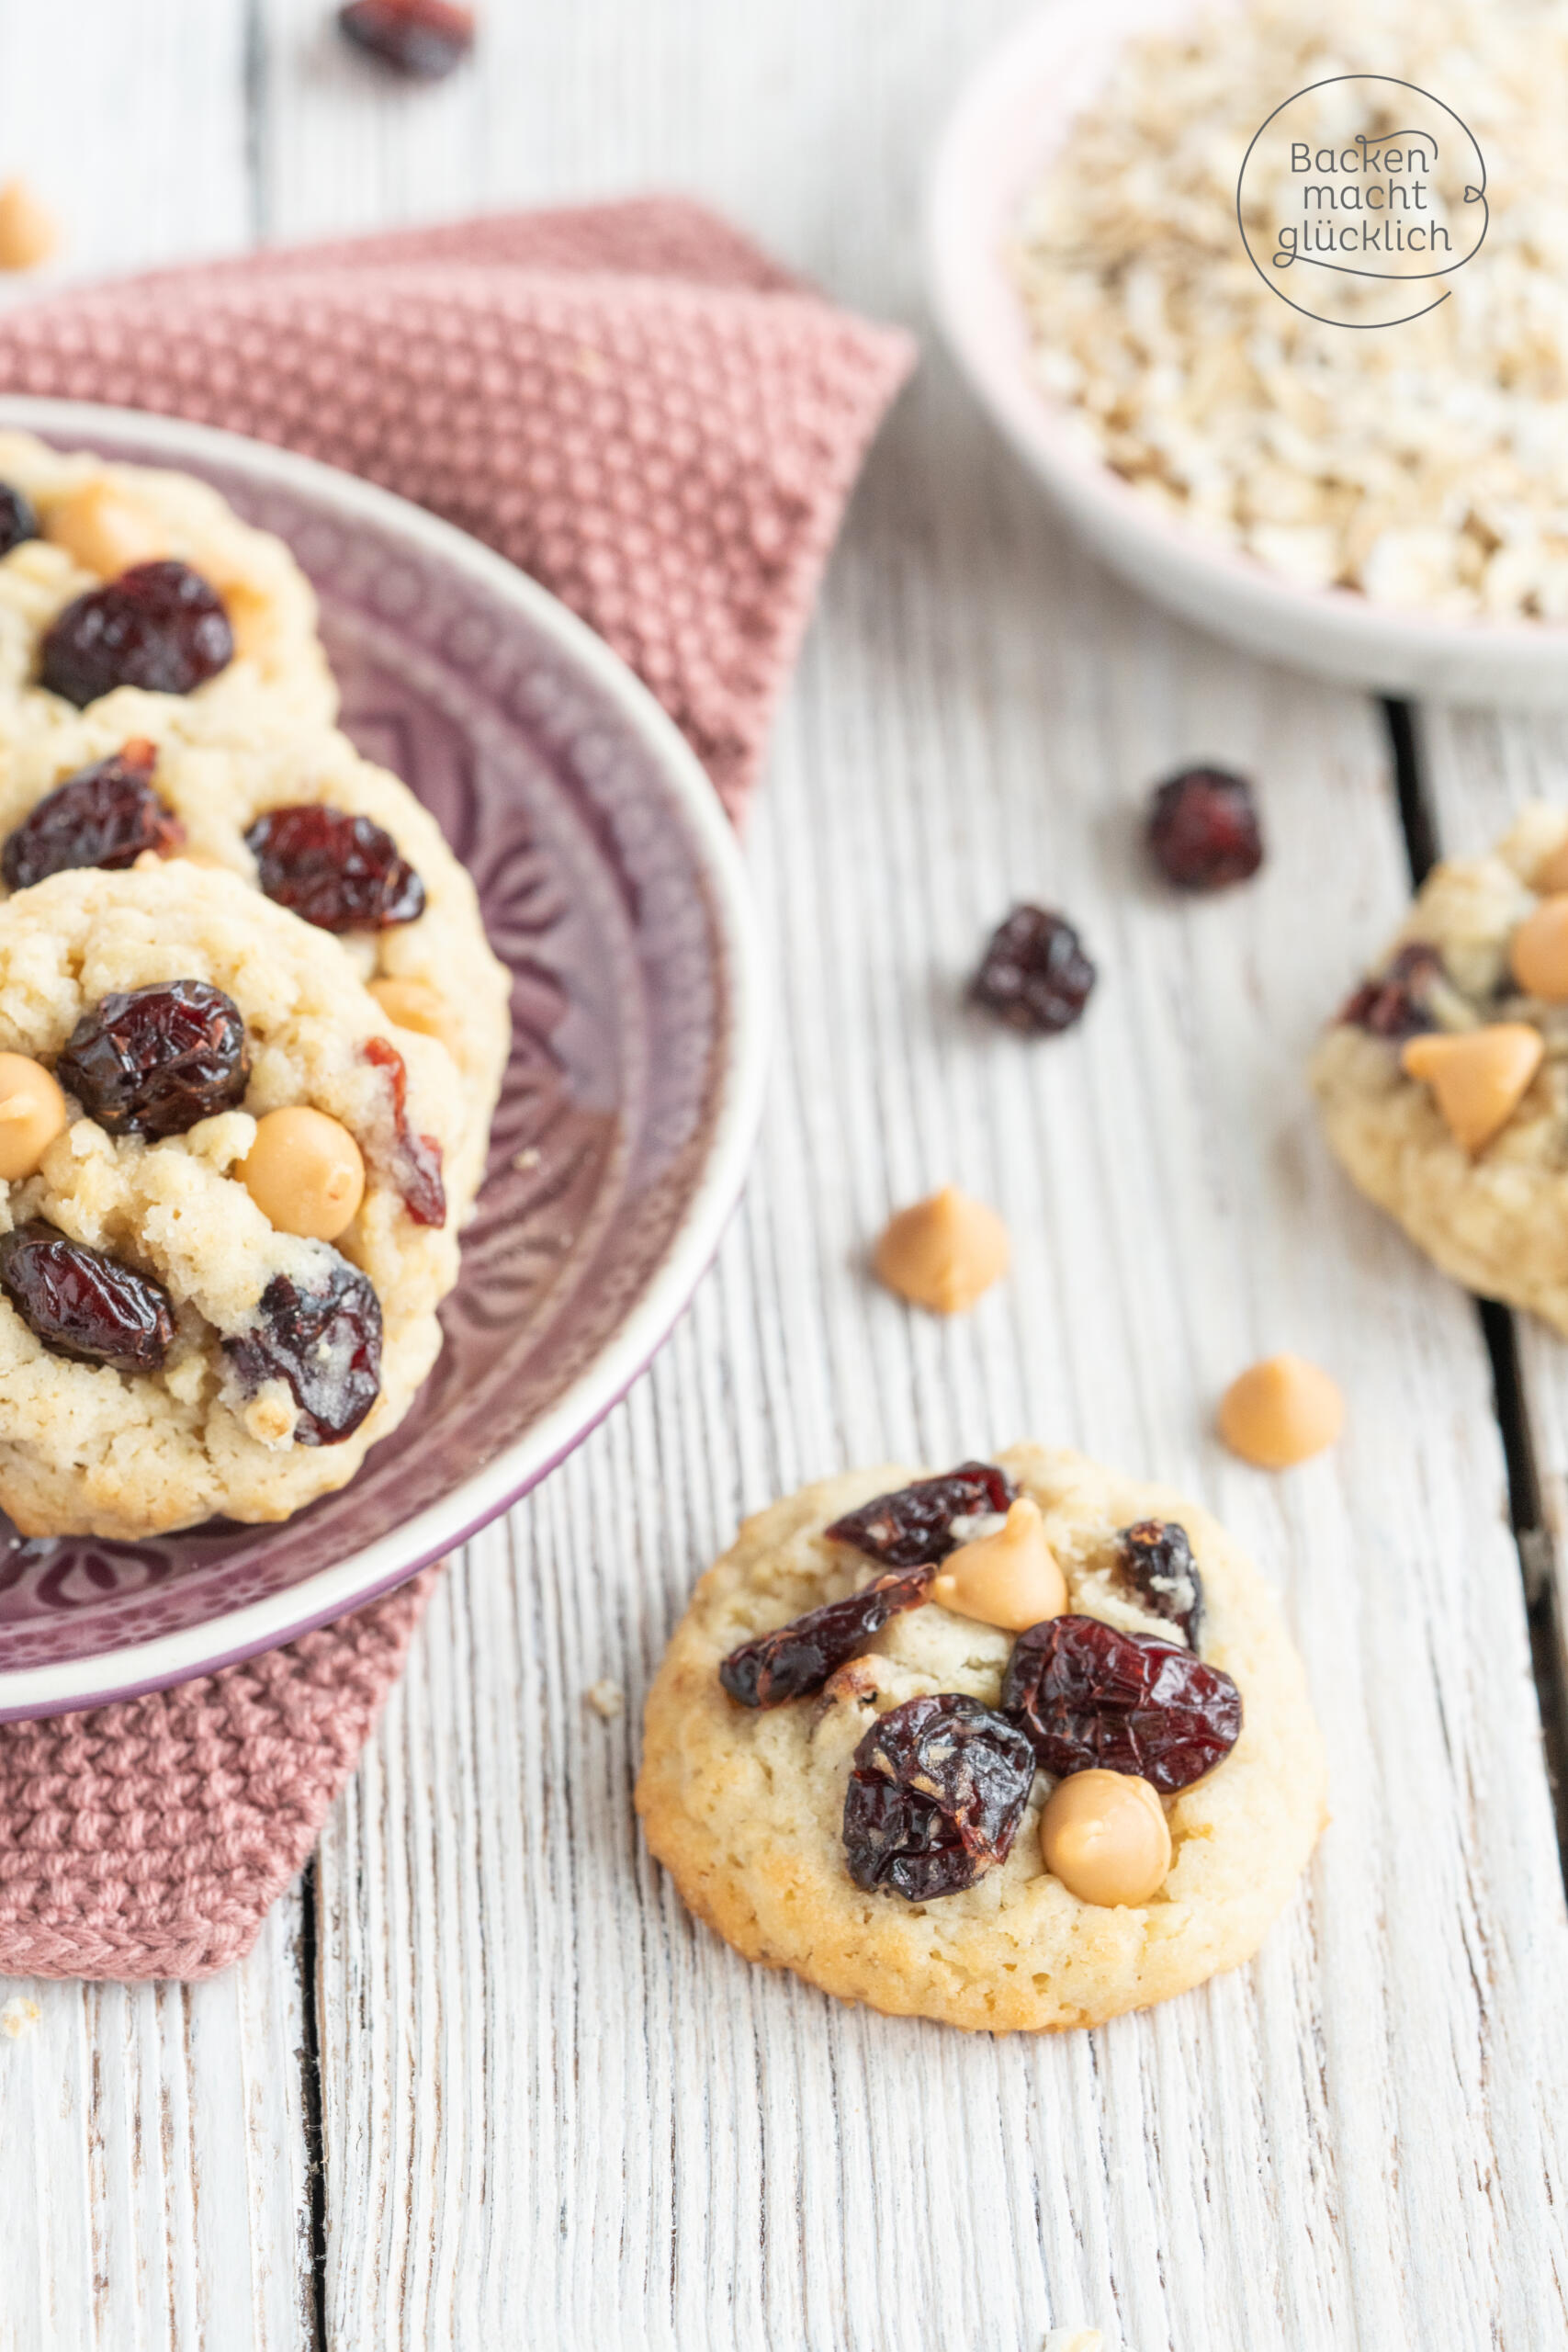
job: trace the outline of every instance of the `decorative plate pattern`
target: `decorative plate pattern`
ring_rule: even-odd
[[[537,589],[454,534],[361,485],[220,436],[83,409],[59,442],[182,466],[213,481],[244,516],[286,538],[316,584],[349,734],[411,784],[476,878],[491,943],[513,973],[513,1045],[458,1286],[443,1311],[446,1345],[416,1409],[348,1487],[278,1528],[209,1527],[134,1547],[88,1539],[29,1544],[0,1516],[0,1719],[192,1673],[298,1631],[399,1581],[534,1483],[614,1400],[595,1377],[634,1314],[660,1292],[662,1336],[694,1281],[693,1218],[703,1224],[704,1260],[737,1188],[755,1100],[756,1022],[735,884],[695,799],[690,758],[624,673],[606,692],[606,654]],[[72,1695],[13,1706],[6,1676],[73,1661]],[[146,1676],[103,1654],[187,1634],[178,1672]],[[264,1642],[235,1613],[292,1594],[299,1615],[273,1608]],[[722,1148],[728,1199],[714,1199],[714,1159]],[[551,1443],[541,1459],[529,1439],[548,1421]],[[365,1557],[359,1580],[333,1573]]]

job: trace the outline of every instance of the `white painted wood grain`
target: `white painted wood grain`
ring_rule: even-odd
[[[1402,856],[1368,707],[1225,655],[1156,618],[1070,552],[934,367],[891,431],[855,510],[753,833],[761,912],[778,950],[784,1016],[767,1128],[748,1206],[671,1349],[600,1433],[450,1578],[321,1853],[319,2004],[326,2159],[328,2341],[337,2348],[677,2346],[680,2352],[1035,2352],[1047,2324],[1102,2325],[1113,2352],[1551,2346],[1562,2340],[1563,1922],[1483,1359],[1468,1306],[1338,1182],[1310,1127],[1299,1068],[1314,1025],[1403,899]],[[1089,2037],[995,2043],[860,2014],[745,1967],[689,1922],[638,1847],[628,1804],[637,1702],[692,1577],[747,1510],[810,1474],[892,1453],[941,1459],[1024,1433],[1060,1437],[1193,1486],[1245,1532],[1286,1594],[1336,1755],[1335,1817],[1304,1899],[1247,1973]],[[235,241],[247,206],[276,237],[653,183],[707,193],[847,299],[911,316],[919,158],[964,62],[1021,11],[1015,0],[576,2],[489,1],[481,61],[439,92],[393,91],[331,41],[318,0],[256,0],[264,109],[253,190],[231,178],[242,8],[209,0],[42,9],[0,0],[0,147],[28,114],[4,68],[62,74],[84,26],[146,17],[164,29],[157,95],[124,36],[114,85],[76,107],[118,157],[150,110],[203,141],[216,190],[180,231],[178,148],[160,141],[156,192],[96,231],[106,264]],[[0,2049],[0,2186],[27,2225],[0,2240],[0,2329],[32,2346],[304,2344],[301,2018],[286,1910],[244,1973],[184,1996],[43,1989],[39,2036]],[[1275,856],[1258,886],[1211,905],[1178,909],[1147,889],[1129,848],[1132,808],[1166,765],[1207,752],[1266,776]],[[917,1321],[864,1283],[860,1254],[888,1205],[951,1174],[1006,1210],[1019,1246],[1014,1279],[956,1328]],[[1038,1049],[975,1027],[956,997],[985,927],[1025,888],[1074,910],[1105,974],[1082,1032]],[[1279,1344],[1304,1348],[1346,1381],[1352,1428],[1337,1455],[1274,1483],[1224,1459],[1204,1434],[1213,1394],[1243,1360]],[[606,1724],[581,1698],[601,1678],[625,1685],[633,1709]]]

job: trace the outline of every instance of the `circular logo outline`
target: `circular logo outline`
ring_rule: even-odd
[[[1238,232],[1251,266],[1277,298],[1304,318],[1358,332],[1375,331],[1428,315],[1451,297],[1450,288],[1418,310],[1392,320],[1349,321],[1326,318],[1292,300],[1269,275],[1252,250],[1242,212],[1242,195],[1247,165],[1258,142],[1279,115],[1301,98],[1337,83],[1375,81],[1410,90],[1452,119],[1470,142],[1480,165],[1480,187],[1472,191],[1467,185],[1466,199],[1478,201],[1483,209],[1483,232],[1468,254],[1442,269],[1405,274],[1349,270],[1346,266],[1314,261],[1312,266],[1354,277],[1415,284],[1435,277],[1451,275],[1472,261],[1485,241],[1490,226],[1490,209],[1486,195],[1487,175],[1484,156],[1472,131],[1457,111],[1422,87],[1400,77],[1370,74],[1346,74],[1324,77],[1291,95],[1269,113],[1247,144],[1237,176],[1235,204]]]

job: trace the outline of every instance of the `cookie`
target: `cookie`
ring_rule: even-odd
[[[223,1514],[243,1521],[278,1521],[351,1478],[368,1449],[400,1421],[441,1345],[436,1307],[457,1277],[456,1204],[443,1200],[439,1164],[464,1127],[459,1081],[445,1047],[390,1027],[333,939],[273,905],[235,876],[177,858],[140,871],[65,871],[0,904],[0,1092],[11,1097],[0,1140],[14,1173],[0,1182],[0,1502],[28,1536],[87,1533],[131,1539]],[[303,1107],[317,1114],[313,1131],[362,1168],[363,1187],[325,1225],[289,1215],[277,1178],[299,1175],[297,1159],[264,1148],[268,1115]],[[30,1148],[25,1113],[36,1096],[42,1112]],[[97,1253],[86,1261],[62,1258],[61,1244]]]
[[[145,775],[157,802],[176,820],[188,854],[289,894],[288,860],[254,831],[259,820],[283,808],[320,808],[379,828],[413,873],[392,920],[375,929],[360,923],[333,933],[397,1027],[435,1035],[447,1046],[462,1077],[467,1114],[446,1171],[454,1194],[468,1204],[482,1181],[489,1129],[510,1045],[510,975],[488,945],[475,887],[430,814],[395,775],[361,756],[344,735],[333,729],[284,730],[266,718],[245,729],[206,719],[196,728],[171,718],[167,698],[125,689],[0,760],[0,874],[17,828],[62,781],[141,743],[156,749]],[[321,903],[319,888],[291,893],[299,910],[341,919],[337,909]],[[306,856],[321,875],[320,846],[305,843]]]
[[[99,702],[113,690],[52,651],[51,630],[68,608],[142,564],[184,565],[220,600],[232,644],[227,659],[220,640],[198,666],[217,662],[215,673],[159,695],[178,725],[183,713],[225,713],[237,720],[261,707],[295,723],[328,723],[335,716],[338,695],[318,638],[315,594],[288,548],[275,536],[243,523],[214,488],[178,472],[107,462],[89,453],[62,453],[26,433],[0,431],[0,488],[18,494],[38,532],[14,543],[16,501],[6,502],[13,520],[0,542],[0,751]],[[116,664],[99,643],[91,668]]]
[[[1568,846],[1568,812],[1529,807],[1492,854],[1444,862],[1427,877],[1380,966],[1346,1005],[1313,1056],[1309,1072],[1330,1147],[1350,1177],[1438,1266],[1472,1291],[1531,1311],[1568,1335],[1568,1003],[1526,992],[1512,971],[1515,945],[1524,928],[1565,884],[1551,869]],[[1499,1117],[1468,1125],[1454,1091],[1407,1069],[1453,1058],[1451,1046],[1433,1050],[1430,1040],[1466,1040],[1484,1076],[1489,1048],[1505,1057],[1501,1092],[1491,1098]]]
[[[637,1802],[649,1844],[693,1910],[750,1960],[786,1968],[843,1999],[983,2030],[1052,2030],[1084,2025],[1171,1996],[1250,1957],[1290,1895],[1325,1821],[1325,1760],[1300,1662],[1268,1586],[1222,1528],[1193,1505],[1065,1452],[1022,1444],[996,1458],[1024,1502],[1038,1507],[1050,1552],[1065,1576],[1069,1613],[1028,1634],[1013,1634],[927,1597],[899,1610],[819,1690],[764,1707],[738,1704],[718,1679],[727,1657],[791,1619],[909,1571],[896,1546],[874,1558],[825,1531],[912,1474],[886,1467],[815,1484],[746,1521],[733,1547],[701,1581],[649,1695]],[[1155,1893],[1135,1903],[1087,1902],[1043,1863],[1041,1824],[1048,1801],[1095,1757],[1046,1742],[1020,1774],[1010,1849],[958,1891],[908,1901],[890,1883],[865,1892],[852,1874],[845,1810],[857,1834],[882,1814],[874,1753],[894,1710],[929,1694],[958,1693],[976,1722],[1007,1704],[991,1758],[1005,1783],[1038,1640],[1076,1634],[1160,1662],[1160,1673],[1232,1691],[1228,1753],[1172,1794],[1152,1788],[1122,1754],[1112,1768],[1134,1775],[1110,1793],[1142,1796],[1142,1826],[1170,1839],[1170,1867]],[[1179,1570],[1129,1582],[1129,1529]],[[799,1678],[800,1645],[774,1657],[775,1669]],[[998,1524],[961,1519],[944,1541]],[[957,1553],[941,1572],[963,1593]],[[1199,1577],[1181,1569],[1183,1528]],[[1033,1513],[1012,1508],[1006,1536]]]

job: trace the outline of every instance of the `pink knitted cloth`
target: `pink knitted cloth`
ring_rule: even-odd
[[[710,214],[683,200],[649,200],[478,221],[224,262],[62,295],[0,320],[0,387],[164,411],[281,443],[384,483],[488,541],[571,605],[637,671],[687,734],[732,814],[739,814],[863,452],[913,357],[908,338],[838,312]],[[39,1724],[0,1727],[0,1973],[129,1979],[209,1974],[250,1950],[267,1909],[302,1864],[398,1671],[432,1580],[427,1576],[340,1623],[272,1654],[161,1694]]]

